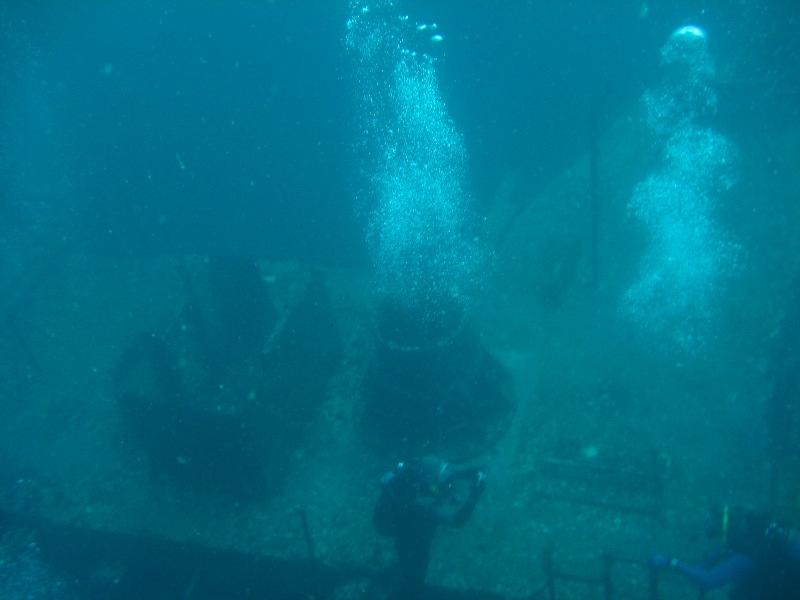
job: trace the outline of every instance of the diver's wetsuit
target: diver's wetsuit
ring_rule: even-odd
[[[393,538],[400,567],[400,580],[393,591],[393,598],[411,600],[420,596],[424,588],[433,537],[438,526],[461,527],[468,521],[484,487],[485,476],[480,470],[473,468],[459,468],[434,458],[426,458],[421,460],[400,464],[381,478],[382,491],[374,512],[374,523],[379,533]],[[460,482],[465,482],[469,489],[459,495],[457,488]]]
[[[751,550],[737,552],[731,555],[725,560],[710,568],[687,565],[674,559],[670,562],[671,567],[705,590],[712,590],[732,583],[731,598],[737,600],[779,600],[800,598],[800,539],[797,535],[786,532],[778,538],[770,540],[765,531],[765,538],[760,543],[756,540]]]

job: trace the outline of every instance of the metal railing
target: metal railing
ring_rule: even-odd
[[[627,558],[616,556],[609,552],[604,552],[599,556],[601,567],[597,575],[588,575],[566,571],[556,567],[554,546],[548,546],[542,553],[542,567],[545,579],[544,589],[537,595],[548,600],[558,600],[558,584],[578,584],[597,589],[600,594],[593,597],[601,597],[605,600],[618,600],[619,596],[615,588],[613,575],[616,567],[620,565],[635,566],[647,571],[648,591],[648,600],[661,600],[660,587],[660,582],[662,570],[646,561]],[[703,600],[706,596],[706,591],[702,588],[698,588],[698,600]]]

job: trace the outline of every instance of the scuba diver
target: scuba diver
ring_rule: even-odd
[[[400,462],[395,468],[384,475],[381,480],[382,491],[374,512],[374,525],[381,535],[393,538],[400,569],[399,579],[390,597],[399,599],[410,600],[420,597],[424,587],[431,547],[436,529],[441,525],[457,528],[464,526],[470,517],[481,494],[485,488],[486,475],[482,470],[472,467],[459,467],[433,457],[408,462]]]
[[[800,538],[796,532],[783,526],[765,515],[749,509],[725,506],[720,510],[711,511],[708,532],[709,537],[719,539],[723,547],[718,559],[708,567],[688,565],[677,559],[658,554],[651,557],[651,564],[658,568],[668,568],[676,571],[706,591],[728,585],[732,585],[730,598],[737,600],[759,600],[800,598]]]

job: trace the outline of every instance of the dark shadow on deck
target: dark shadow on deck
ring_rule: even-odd
[[[22,530],[32,532],[41,551],[42,558],[72,584],[81,599],[187,599],[237,599],[304,600],[329,598],[337,588],[357,580],[377,582],[386,579],[383,572],[353,565],[327,565],[312,559],[288,559],[249,554],[239,551],[214,549],[195,543],[169,541],[149,536],[102,532],[58,524],[40,518],[21,516],[0,510],[0,533],[10,530]],[[502,600],[502,596],[489,593],[432,588],[427,589],[426,600]]]

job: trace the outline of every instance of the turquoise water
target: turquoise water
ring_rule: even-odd
[[[371,520],[382,474],[399,461],[432,454],[486,469],[488,488],[465,529],[437,531],[427,576],[431,597],[530,597],[547,589],[550,557],[564,571],[595,575],[607,554],[618,597],[649,597],[647,556],[660,551],[698,561],[714,548],[702,533],[709,506],[750,505],[796,528],[800,517],[800,204],[800,7],[781,1],[562,2],[451,0],[276,0],[205,3],[174,1],[82,3],[5,2],[0,9],[0,595],[7,598],[270,597],[384,598],[392,588],[398,562],[391,542],[375,533]],[[695,598],[692,585],[664,576],[660,598]],[[599,598],[603,581],[584,587],[559,582],[564,598]]]

